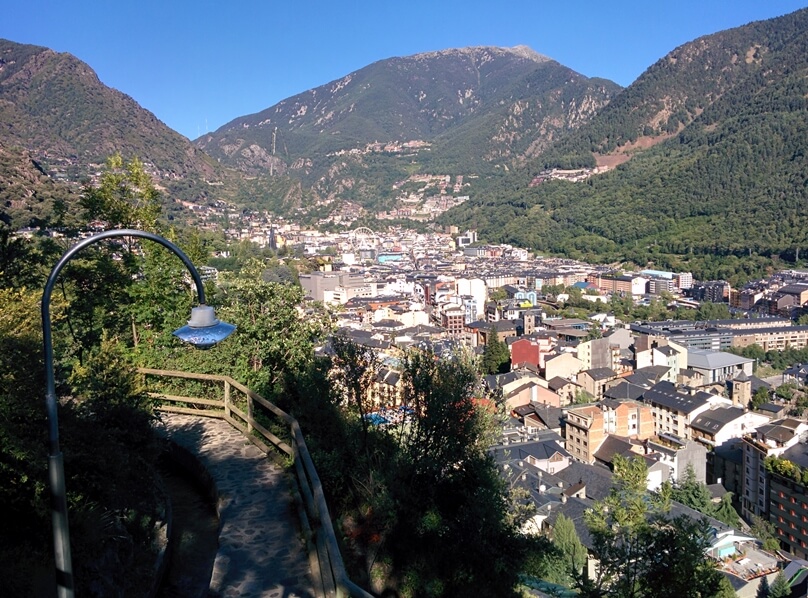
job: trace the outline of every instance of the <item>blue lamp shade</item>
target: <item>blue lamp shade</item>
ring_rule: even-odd
[[[209,349],[226,338],[235,330],[236,326],[223,322],[216,319],[213,307],[206,305],[201,305],[192,309],[191,318],[186,326],[174,331],[173,335],[199,349]]]

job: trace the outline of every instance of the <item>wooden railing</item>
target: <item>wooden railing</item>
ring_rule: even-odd
[[[183,380],[196,386],[205,396],[197,397],[161,392],[150,393],[160,411],[223,419],[236,428],[267,454],[276,448],[292,459],[304,509],[300,511],[302,525],[307,541],[316,551],[317,558],[313,560],[313,573],[322,581],[322,593],[327,597],[373,598],[370,594],[351,581],[347,575],[329,514],[322,486],[297,420],[264,398],[228,376],[189,373],[176,371],[141,368],[137,371],[146,379],[157,377],[162,379]],[[268,422],[280,423],[289,434],[287,442],[267,429]]]

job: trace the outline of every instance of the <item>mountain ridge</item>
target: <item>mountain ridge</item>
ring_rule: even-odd
[[[325,84],[279,102],[257,113],[240,117],[195,141],[195,145],[226,165],[252,175],[273,174],[299,177],[320,196],[330,196],[363,181],[355,172],[349,178],[338,174],[347,168],[375,178],[358,155],[375,143],[420,142],[428,151],[416,152],[409,160],[417,169],[471,173],[509,167],[536,155],[546,144],[587,120],[621,88],[617,84],[603,79],[590,79],[525,47],[505,48],[482,46],[438,51],[381,60]],[[412,167],[389,160],[383,167],[398,171],[403,179]],[[379,193],[379,181],[371,182],[366,196]]]
[[[437,222],[479,229],[482,238],[593,260],[630,261],[728,277],[727,262],[737,269],[796,258],[808,241],[808,220],[800,208],[808,199],[808,147],[808,8],[790,14],[701,37],[673,49],[624,89],[604,79],[588,78],[526,48],[476,47],[444,50],[382,60],[251,115],[242,116],[191,144],[122,94],[105,89],[87,64],[35,47],[0,41],[0,123],[0,148],[18,147],[58,152],[78,161],[89,138],[103,132],[110,148],[122,147],[170,168],[156,174],[197,202],[220,199],[301,219],[303,223],[353,222],[357,214],[409,214],[414,194],[449,194],[453,206]],[[52,172],[34,151],[5,155],[0,166],[17,159],[30,162],[17,172],[16,183],[39,180],[34,171]],[[585,183],[556,182],[548,172],[552,168],[581,168]],[[455,177],[453,194],[423,180]],[[604,159],[613,161],[607,173],[593,176],[587,171]],[[40,212],[16,205],[17,211],[41,223]],[[215,187],[205,184],[212,176],[224,183]],[[53,115],[70,116],[55,123]]]

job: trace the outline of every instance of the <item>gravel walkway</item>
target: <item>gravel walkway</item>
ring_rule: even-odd
[[[299,524],[286,474],[237,430],[224,421],[219,419],[162,413],[163,430],[172,441],[195,455],[212,479],[217,491],[220,523],[219,546],[212,573],[209,597],[313,598],[315,594],[305,543],[300,533]]]

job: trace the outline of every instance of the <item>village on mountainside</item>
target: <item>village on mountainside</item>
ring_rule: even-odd
[[[401,359],[408,348],[426,348],[443,357],[470,350],[481,356],[493,341],[508,346],[507,370],[485,376],[486,389],[501,400],[510,418],[492,452],[504,477],[523,487],[536,508],[526,531],[549,535],[560,514],[572,520],[581,539],[592,549],[583,513],[609,494],[615,459],[637,456],[647,462],[649,491],[658,490],[665,481],[706,484],[715,508],[724,501],[744,517],[734,527],[709,516],[713,539],[707,554],[723,569],[739,596],[753,596],[762,578],[772,579],[783,568],[796,588],[808,585],[808,391],[808,364],[795,363],[776,376],[756,377],[758,360],[740,355],[742,350],[756,345],[763,352],[808,348],[808,325],[799,325],[808,311],[808,270],[784,270],[735,290],[727,281],[698,281],[689,272],[633,271],[561,258],[536,256],[521,247],[480,243],[475,231],[418,232],[392,227],[383,233],[364,228],[335,233],[308,229],[280,218],[229,209],[223,204],[218,212],[206,214],[210,228],[218,216],[231,225],[224,231],[229,244],[247,242],[288,255],[305,256],[320,269],[297,275],[308,300],[330,306],[338,334],[378,353],[381,365],[370,392],[376,408],[372,422],[381,426],[399,415],[403,386]],[[673,314],[708,306],[723,306],[732,318],[701,320],[622,321],[614,313],[615,302],[635,307],[660,302]],[[574,318],[558,315],[572,298],[589,306],[585,316]],[[770,521],[774,531],[767,551],[761,547],[760,528],[750,523]],[[677,513],[699,518],[704,514],[677,504]],[[217,278],[215,267],[201,267],[204,278]],[[596,556],[590,553],[590,571],[596,572]]]
[[[738,354],[754,344],[764,351],[800,350],[808,346],[808,326],[795,324],[808,307],[808,271],[786,270],[734,290],[726,281],[696,281],[689,272],[626,271],[559,258],[539,257],[515,246],[480,244],[474,231],[421,234],[406,230],[378,233],[365,229],[329,234],[279,221],[272,225],[249,220],[228,231],[229,236],[318,258],[320,270],[298,276],[309,300],[333,306],[338,333],[378,352],[382,362],[371,391],[377,408],[373,422],[383,426],[402,396],[401,356],[410,347],[426,347],[443,356],[465,348],[482,355],[492,336],[509,347],[508,371],[485,377],[487,388],[499,396],[511,417],[493,453],[504,475],[525,488],[537,510],[527,526],[548,534],[561,513],[573,520],[580,538],[590,538],[582,513],[609,493],[615,458],[638,456],[648,465],[648,490],[658,490],[664,481],[694,480],[707,486],[715,506],[728,501],[746,520],[733,527],[710,516],[713,533],[708,555],[720,565],[740,596],[753,596],[760,581],[784,568],[794,588],[808,583],[808,475],[808,424],[806,420],[808,365],[794,363],[780,375],[758,378],[756,360]],[[733,318],[704,321],[623,322],[610,310],[616,300],[642,305],[661,300],[672,310],[710,304],[727,306]],[[591,304],[588,317],[572,318],[555,315],[572,293]],[[749,523],[763,520],[773,525],[776,550],[764,550]],[[680,504],[678,509],[697,518],[702,515]]]

